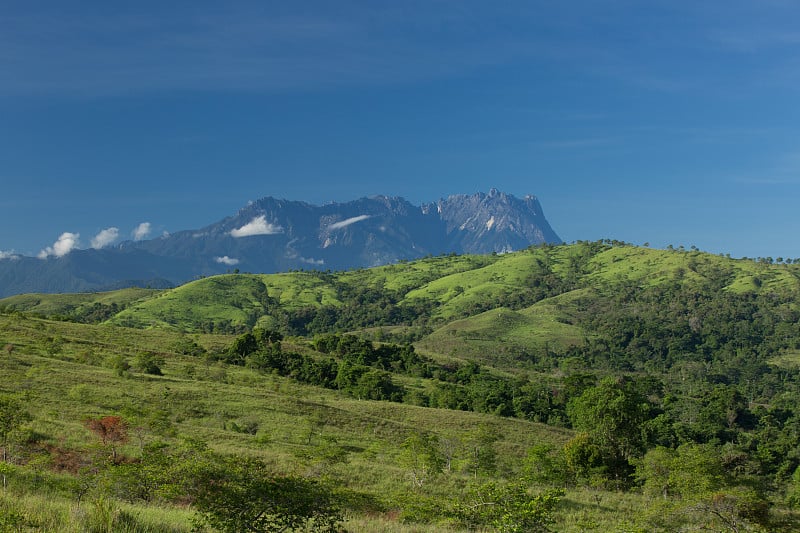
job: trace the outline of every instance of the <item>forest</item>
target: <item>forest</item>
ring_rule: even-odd
[[[239,273],[200,279],[176,289],[74,295],[22,295],[0,300],[1,345],[0,420],[1,471],[0,531],[693,531],[795,531],[800,523],[800,266],[792,260],[736,259],[683,249],[655,250],[612,241],[538,246],[508,255],[431,257],[408,263],[344,272],[301,271],[272,275]]]

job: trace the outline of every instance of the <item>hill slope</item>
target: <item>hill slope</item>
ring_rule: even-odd
[[[120,507],[116,496],[140,501],[124,476],[150,463],[149,453],[174,453],[170,460],[194,473],[198,465],[180,457],[186,442],[208,442],[219,464],[225,456],[261,458],[275,475],[334,482],[330,489],[348,511],[352,531],[450,531],[482,525],[502,529],[498,518],[475,515],[462,502],[504,504],[507,520],[528,508],[554,520],[556,531],[615,530],[657,531],[724,530],[727,523],[751,531],[797,531],[800,494],[800,410],[800,266],[723,258],[699,252],[653,250],[609,242],[543,246],[506,254],[427,257],[413,262],[342,272],[292,272],[268,275],[230,274],[200,279],[172,290],[81,295],[31,295],[0,300],[0,345],[5,344],[0,385],[0,409],[8,394],[37,400],[28,406],[35,418],[13,449],[30,466],[0,465],[13,476],[9,498],[0,493],[0,516],[9,508],[18,516],[50,516],[26,496],[40,490],[35,480],[44,475],[66,508],[79,487],[89,486],[98,499]],[[100,466],[82,420],[114,413],[135,424],[140,443],[119,448],[126,460]],[[178,503],[172,528],[137,530],[187,531],[192,488],[157,493],[161,510]],[[100,471],[98,482],[90,486],[78,467],[70,475],[31,470],[38,466],[82,462]],[[26,310],[102,324],[79,324],[25,315]],[[85,310],[114,304],[125,308],[108,318]],[[567,504],[541,509],[543,498],[560,498]],[[178,489],[153,473],[155,486]],[[145,522],[141,505],[129,511]],[[407,529],[395,520],[414,522]]]

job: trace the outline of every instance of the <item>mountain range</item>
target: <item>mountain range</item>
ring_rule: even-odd
[[[166,288],[200,277],[236,270],[265,273],[293,270],[342,270],[377,266],[426,256],[453,253],[504,253],[543,243],[561,243],[560,239],[550,226],[536,197],[529,195],[521,198],[492,189],[487,194],[455,195],[418,206],[398,197],[376,196],[343,203],[331,203],[320,206],[303,202],[266,197],[248,204],[234,215],[200,229],[180,231],[151,240],[129,241],[102,249],[75,250],[61,257],[36,258],[22,257],[0,260],[0,297],[23,293],[93,292],[132,286]]]

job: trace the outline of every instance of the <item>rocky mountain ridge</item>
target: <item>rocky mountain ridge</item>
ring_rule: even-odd
[[[97,250],[76,250],[63,257],[42,259],[27,257],[0,261],[0,297],[27,292],[72,292],[104,290],[128,285],[160,287],[179,284],[200,276],[212,275],[232,270],[269,273],[297,269],[337,270],[375,266],[442,253],[504,253],[537,244],[562,242],[545,218],[538,200],[533,195],[520,198],[492,189],[488,194],[454,195],[417,207],[401,197],[379,196],[317,206],[305,202],[265,197],[243,207],[234,215],[200,229],[181,231],[150,240],[124,242],[116,246]]]

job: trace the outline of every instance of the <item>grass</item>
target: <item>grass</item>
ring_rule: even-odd
[[[494,309],[462,320],[455,320],[438,329],[417,343],[420,349],[429,354],[454,354],[489,366],[508,370],[517,369],[534,360],[537,355],[553,349],[560,349],[583,343],[584,332],[580,328],[571,324],[570,310],[574,299],[578,297],[581,291],[575,291],[556,298],[547,299],[527,308],[517,311],[505,308]]]
[[[34,419],[28,428],[46,448],[88,453],[98,442],[82,424],[86,418],[117,414],[141,428],[119,452],[136,458],[144,441],[201,438],[219,453],[260,456],[282,472],[323,475],[335,480],[340,489],[361,503],[349,510],[349,531],[455,532],[460,530],[445,521],[429,523],[405,522],[414,516],[427,521],[424,501],[435,507],[451,501],[472,478],[464,471],[465,457],[456,456],[452,472],[420,492],[413,488],[401,463],[401,444],[412,432],[423,431],[464,444],[478,431],[490,429],[497,434],[498,472],[510,475],[518,469],[529,447],[543,443],[559,449],[571,436],[570,431],[519,420],[466,412],[431,409],[407,405],[357,400],[336,392],[302,385],[287,379],[235,367],[220,368],[168,350],[182,334],[167,330],[134,330],[106,325],[92,326],[18,316],[0,315],[0,328],[6,341],[13,340],[15,348],[0,358],[0,392],[22,394]],[[111,531],[189,532],[193,515],[191,508],[133,505],[111,500],[85,500],[79,509],[69,490],[56,490],[55,474],[44,474],[51,489],[31,488],[30,483],[9,475],[9,487],[0,496],[0,505],[12,518],[26,521],[28,529],[48,531],[105,531],[101,525],[115,519]],[[162,377],[133,373],[121,378],[112,369],[84,361],[84,351],[92,351],[101,363],[107,355],[120,354],[133,358],[141,350],[157,350],[167,355]],[[580,531],[583,513],[602,525],[616,517],[610,510],[607,519],[593,510],[587,512],[581,491],[570,491],[565,505],[570,511],[563,518],[564,531]],[[346,451],[346,462],[326,466],[316,454],[320,443],[330,440]],[[57,354],[47,353],[47,339],[57,335],[65,339]],[[253,435],[234,430],[250,421],[258,428]],[[223,340],[215,336],[196,336],[197,340],[210,346]],[[187,376],[187,366],[193,367],[192,377]]]
[[[168,351],[181,334],[167,330],[134,330],[107,325],[95,326],[0,314],[0,328],[6,341],[13,341],[14,349],[0,358],[0,393],[23,394],[27,409],[34,417],[28,431],[37,436],[41,449],[73,450],[84,454],[98,445],[95,438],[84,426],[84,419],[119,414],[138,430],[119,453],[136,458],[144,441],[200,438],[219,453],[259,456],[282,472],[309,473],[323,469],[346,492],[363,495],[368,507],[356,513],[365,525],[392,518],[395,502],[407,501],[412,487],[399,460],[402,442],[414,432],[423,431],[465,443],[481,428],[492,427],[501,438],[496,445],[503,471],[512,471],[532,445],[544,442],[558,448],[570,437],[567,431],[515,419],[505,419],[472,413],[430,409],[408,405],[356,400],[337,392],[302,385],[290,380],[237,367],[222,367]],[[24,483],[10,476],[9,491],[23,516],[58,516],[43,526],[45,530],[80,530],[85,519],[70,514],[71,497],[65,495],[42,497],[37,491],[19,500]],[[131,373],[122,378],[102,364],[108,356],[118,354],[129,357],[154,349],[166,355],[162,377]],[[448,500],[469,475],[460,473],[465,459],[456,459],[454,475],[429,489],[428,497],[438,501]],[[186,531],[191,511],[164,508],[158,531]],[[346,451],[346,464],[321,465],[317,447],[327,439]],[[142,524],[158,511],[134,506],[129,511]],[[48,353],[48,338],[63,337],[58,353]],[[403,526],[396,523],[397,531],[438,530],[431,526]],[[235,430],[251,423],[257,429],[251,434]],[[219,342],[219,337],[196,337],[202,342]],[[61,509],[43,510],[45,501]],[[97,364],[85,361],[88,350]],[[178,527],[171,524],[169,516],[177,516]],[[118,502],[112,502],[114,510],[123,509]],[[186,368],[192,366],[191,378]]]
[[[189,333],[211,322],[247,327],[268,322],[267,310],[279,306],[286,310],[345,304],[338,295],[358,287],[386,288],[403,299],[431,302],[435,330],[415,344],[419,352],[443,361],[474,360],[500,371],[546,380],[553,376],[537,375],[536,359],[585,341],[577,320],[598,287],[612,293],[618,286],[700,283],[712,278],[722,280],[721,290],[800,294],[797,265],[771,265],[704,254],[619,246],[596,250],[588,243],[532,249],[506,255],[438,257],[377,268],[337,273],[297,272],[267,275],[233,274],[202,279],[169,291],[128,290],[85,295],[28,295],[0,300],[0,306],[42,314],[65,315],[98,303],[128,306],[106,324],[92,325],[55,321],[18,313],[0,314],[0,356],[0,392],[19,395],[34,418],[26,430],[39,446],[34,463],[58,449],[87,455],[99,445],[84,425],[86,418],[116,414],[131,422],[135,434],[120,452],[134,459],[140,455],[143,443],[163,440],[174,444],[183,438],[201,439],[219,453],[258,456],[280,471],[330,478],[350,502],[348,528],[352,531],[459,531],[443,517],[425,508],[450,506],[474,479],[467,468],[469,441],[488,428],[500,437],[493,447],[499,459],[495,479],[517,477],[530,447],[542,443],[559,450],[573,435],[571,431],[515,419],[356,399],[334,391],[307,386],[279,376],[217,364],[207,358],[182,355],[178,348],[190,340],[213,354],[225,350],[234,336]],[[102,520],[123,516],[130,531],[190,531],[193,513],[190,507],[128,505],[114,500],[77,506],[63,474],[35,470],[31,464],[24,476],[10,477],[9,487],[0,493],[0,519],[28,521],[27,529],[74,531],[102,530]],[[644,531],[638,516],[658,503],[634,492],[624,493],[570,487],[557,514],[556,531]],[[402,441],[419,430],[458,444],[452,471],[421,489],[413,488],[402,460]],[[555,276],[571,289],[523,308],[510,308],[502,303],[545,275]],[[119,376],[112,365],[114,357],[132,361],[146,352],[164,357],[163,377],[131,372]],[[774,356],[772,365],[800,367],[800,350]],[[323,447],[331,443],[342,451],[345,461],[326,463]],[[286,339],[283,344],[290,350],[312,353],[307,339]],[[407,387],[424,390],[430,383],[418,378],[398,377]],[[385,334],[404,327],[385,327]],[[34,473],[46,481],[33,483]]]
[[[0,531],[39,531],[71,533],[100,532],[138,533],[187,533],[191,530],[191,522],[194,512],[187,508],[134,505],[114,500],[94,499],[80,503],[56,494],[21,494],[8,491],[0,491]]]
[[[790,350],[786,352],[770,358],[769,363],[781,368],[800,368],[800,350]]]
[[[129,288],[108,292],[67,294],[26,294],[7,297],[2,300],[2,305],[12,309],[49,316],[56,315],[67,315],[77,312],[79,313],[97,303],[107,305],[116,304],[121,307],[125,307],[135,302],[148,299],[162,292],[158,290],[135,288]]]
[[[530,290],[533,284],[550,275],[568,281],[573,288],[602,287],[611,290],[622,283],[652,286],[678,282],[689,285],[712,279],[724,280],[724,290],[735,292],[768,292],[800,294],[800,265],[775,264],[726,258],[696,251],[670,251],[631,246],[603,246],[582,242],[571,245],[535,248],[504,255],[470,256],[440,256],[375,268],[332,273],[296,272],[263,275],[249,274],[228,274],[201,279],[168,291],[129,289],[107,293],[71,295],[21,295],[0,300],[0,306],[47,315],[65,315],[83,310],[96,303],[115,304],[127,308],[110,319],[108,323],[139,328],[161,328],[188,331],[210,330],[217,326],[244,328],[256,325],[272,326],[274,321],[268,314],[277,306],[289,312],[308,307],[337,306],[347,303],[340,299],[340,289],[347,291],[365,287],[388,290],[400,296],[400,303],[427,302],[432,310],[432,320],[439,326],[476,316],[488,310],[504,307],[504,303]],[[547,342],[559,337],[557,322],[546,317],[552,313],[543,306],[527,314],[541,313],[544,319],[532,322],[532,329],[552,329]],[[577,332],[567,328],[562,331],[566,345],[572,342]],[[562,298],[557,304],[562,308],[570,302]],[[525,336],[518,331],[510,337]]]

